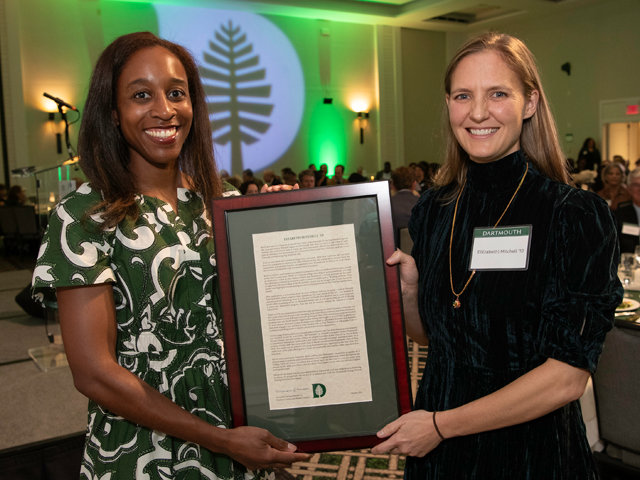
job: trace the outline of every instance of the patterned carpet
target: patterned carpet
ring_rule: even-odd
[[[281,480],[318,480],[323,479],[356,480],[402,479],[403,475],[405,460],[404,456],[392,455],[374,455],[368,450],[334,452],[315,454],[309,462],[296,463],[290,468],[276,472],[276,479]],[[427,347],[422,347],[408,339],[408,353],[412,391],[414,399],[427,354]]]

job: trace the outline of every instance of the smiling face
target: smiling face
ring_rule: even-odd
[[[457,140],[473,161],[480,163],[492,162],[518,150],[520,146],[520,138],[523,120],[532,116],[536,110],[539,93],[535,89],[529,98],[525,98],[523,87],[515,72],[511,70],[499,54],[490,50],[470,55],[462,59],[451,76],[451,92],[446,96],[451,127]]]
[[[131,56],[122,71],[117,83],[117,109],[114,113],[114,117],[129,148],[131,169],[135,172],[150,166],[163,169],[174,166],[190,130],[193,116],[192,106],[188,88],[188,79],[184,68],[178,58],[164,48],[156,46],[140,50]]]
[[[306,189],[309,188],[314,188],[315,186],[315,176],[305,175],[301,177],[301,181],[300,188]]]
[[[607,172],[605,178],[606,183],[610,186],[617,186],[621,184],[622,180],[622,173],[620,169],[616,166],[609,167]]]

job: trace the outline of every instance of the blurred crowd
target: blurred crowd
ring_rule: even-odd
[[[587,138],[580,150],[577,161],[571,158],[567,159],[572,173],[572,177],[576,187],[593,191],[603,198],[607,203],[612,211],[616,211],[620,205],[633,200],[629,188],[632,178],[634,169],[640,165],[640,159],[636,160],[632,168],[629,161],[618,155],[614,155],[611,160],[602,158],[593,138]]]
[[[229,174],[226,170],[222,170],[221,174],[224,179],[240,191],[242,195],[249,195],[259,193],[264,185],[270,186],[283,184],[293,186],[298,185],[300,189],[305,189],[325,186],[351,184],[375,180],[386,180],[391,183],[393,173],[390,162],[385,162],[384,169],[369,177],[361,166],[347,177],[344,165],[335,165],[333,176],[328,174],[328,168],[327,164],[321,164],[318,169],[315,164],[310,164],[308,168],[296,174],[290,167],[283,168],[278,176],[272,169],[263,170],[262,179],[255,175],[251,169],[247,169],[242,172],[242,176]],[[421,163],[412,163],[407,167],[400,167],[400,169],[409,169],[413,185],[412,190],[418,196],[430,187],[440,165],[436,163],[419,162]],[[403,176],[408,171],[404,170]]]

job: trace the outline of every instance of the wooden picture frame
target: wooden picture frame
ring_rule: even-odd
[[[234,427],[249,425],[265,428],[275,435],[296,444],[300,451],[313,452],[373,447],[382,441],[374,434],[383,426],[410,411],[412,405],[399,280],[397,268],[388,266],[385,261],[395,249],[388,182],[384,181],[244,196],[232,196],[214,200],[212,210],[223,322],[225,351]],[[269,388],[258,290],[263,287],[263,280],[259,281],[254,253],[256,235],[267,233],[322,231],[342,226],[353,226],[357,261],[357,276],[360,287],[371,395],[368,401],[288,408],[272,409]],[[324,302],[320,294],[316,303]],[[299,298],[295,291],[290,297]],[[336,300],[326,296],[327,302]]]

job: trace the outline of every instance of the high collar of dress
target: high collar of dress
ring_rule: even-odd
[[[474,189],[487,192],[496,191],[513,191],[518,185],[526,169],[527,160],[523,152],[519,150],[497,161],[486,163],[477,163],[468,159],[467,184]],[[531,165],[528,173],[532,172]]]

